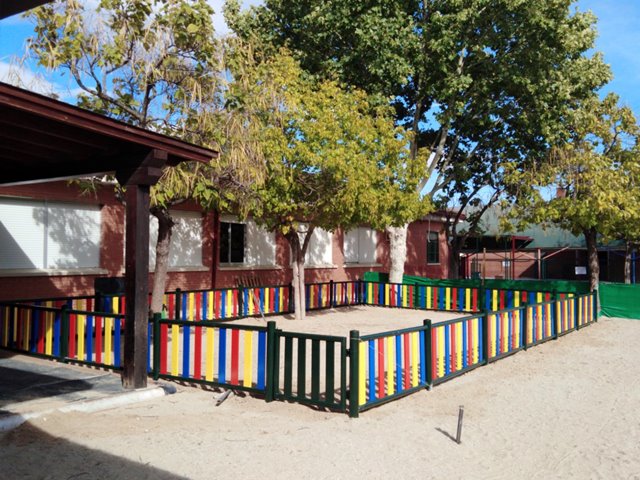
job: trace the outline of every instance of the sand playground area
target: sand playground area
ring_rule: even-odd
[[[180,385],[176,394],[94,413],[56,413],[29,421],[14,430],[0,434],[0,479],[179,479],[289,479],[413,478],[428,479],[587,479],[640,479],[640,321],[603,318],[596,324],[469,373],[433,389],[417,393],[361,414],[359,419],[351,419],[345,414],[324,412],[298,404],[271,402],[238,393],[216,407],[217,391]],[[278,318],[278,328],[348,336],[349,330],[358,329],[364,334],[422,324],[424,317],[435,321],[464,316],[404,310],[372,309],[379,318],[365,310],[358,312],[340,311],[339,315],[350,314],[348,322],[332,319],[322,311],[302,322]],[[465,411],[461,445],[454,443],[459,404]],[[242,320],[237,323],[262,323],[262,319]]]

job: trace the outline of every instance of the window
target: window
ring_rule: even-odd
[[[0,199],[0,269],[66,269],[99,267],[100,257],[100,234],[101,222],[100,207],[44,201],[12,199]]]
[[[257,266],[275,266],[276,248],[275,233],[267,231],[251,220],[240,222],[233,217],[224,217],[220,224],[220,263],[230,265]]]
[[[221,222],[220,227],[220,263],[225,263],[229,264],[234,263],[244,263],[245,233],[245,225],[240,223]]]
[[[439,255],[439,236],[438,232],[430,231],[427,234],[427,264],[440,264]]]
[[[377,232],[368,228],[360,227],[344,233],[343,248],[345,263],[374,264],[376,260]]]
[[[182,267],[202,267],[202,241],[203,235],[202,216],[199,212],[179,211],[171,211],[170,214],[174,221],[174,225],[172,231],[171,242],[169,254],[169,267],[179,268]],[[150,228],[149,261],[151,270],[155,269],[155,252],[158,235],[158,222],[156,217],[150,215]]]

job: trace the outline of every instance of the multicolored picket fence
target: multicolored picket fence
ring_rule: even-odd
[[[397,284],[373,282],[362,282],[363,304],[379,306],[442,311],[473,312],[499,310],[516,307],[526,303],[537,303],[549,300],[559,294],[551,292],[493,289],[488,288],[414,285]]]
[[[207,383],[216,386],[221,386],[256,392],[265,392],[267,379],[267,337],[268,329],[264,327],[242,326],[223,324],[207,321],[194,322],[162,319],[156,319],[152,336],[153,352],[159,353],[154,359],[154,377],[165,378]]]
[[[426,385],[427,377],[427,354],[426,343],[429,339],[430,324],[422,327],[406,329],[359,337],[352,335],[352,369],[352,378],[357,375],[357,396],[352,397],[351,401],[356,402],[359,407],[366,406],[370,407],[385,402],[414,391]],[[352,395],[356,385],[351,383]]]
[[[358,332],[352,332],[350,347],[350,383],[349,414],[355,417],[362,411],[411,393],[422,388],[434,386],[481,366],[578,329],[596,321],[596,294],[577,295],[559,295],[559,299],[530,304],[524,301],[524,293],[503,296],[519,306],[469,316],[433,324],[427,320],[423,326],[359,337]],[[368,300],[371,291],[376,292],[379,301],[389,302],[389,306],[405,307],[399,300],[411,297],[412,288],[395,289],[390,285],[367,291]],[[535,293],[534,299],[547,298],[543,293]],[[392,304],[394,296],[398,304]]]
[[[62,359],[109,368],[120,368],[121,359],[124,319],[123,315],[74,310],[70,310],[66,306],[57,308],[51,305],[25,305],[0,303],[0,347],[16,350],[40,356]]]
[[[351,338],[283,331],[270,322],[263,326],[236,325],[219,321],[235,318],[283,313],[291,311],[291,286],[248,287],[184,292],[178,290],[165,295],[165,312],[154,316],[149,324],[148,371],[155,377],[199,383],[264,395],[267,400],[285,400],[349,413],[354,418],[362,411],[422,389],[434,386],[481,366],[584,327],[596,321],[597,295],[565,293],[387,284],[355,281],[306,285],[308,310],[363,304],[389,307],[468,312],[472,314],[437,324],[427,320],[420,326],[359,337],[358,331],[351,332]],[[0,302],[0,347],[45,357],[115,369],[122,367],[125,313],[125,298],[103,296],[18,302]]]

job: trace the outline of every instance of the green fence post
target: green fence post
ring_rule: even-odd
[[[175,293],[176,297],[175,306],[174,319],[179,320],[181,320],[181,311],[182,293],[180,288],[177,288]]]
[[[350,333],[350,346],[349,350],[350,362],[350,373],[349,396],[349,417],[354,418],[358,418],[359,414],[359,350],[360,338],[359,331],[353,329]]]
[[[288,308],[288,312],[286,313],[293,313],[294,311],[294,299],[293,295],[294,295],[293,289],[293,285],[291,282],[288,286],[289,296]]]
[[[366,287],[362,279],[358,279],[357,282],[357,293],[358,297],[357,300],[357,304],[362,305],[364,305],[366,296],[364,293],[364,290]]]
[[[161,347],[160,342],[160,321],[162,317],[162,313],[153,313],[153,340],[152,344],[153,352],[153,379],[158,380],[160,373],[160,351]]]
[[[432,319],[425,319],[422,324],[427,327],[425,334],[425,357],[426,379],[427,384],[426,388],[430,391],[433,387],[433,378],[432,371],[433,367],[432,362]]]
[[[599,313],[598,311],[599,307],[599,293],[598,289],[594,289],[593,294],[593,313],[594,321],[597,322]]]
[[[277,339],[276,332],[276,321],[267,321],[267,353],[266,366],[265,401],[270,402],[274,400],[275,391],[277,387],[274,381],[276,373],[276,368],[278,368],[275,356]]]
[[[552,319],[551,317],[551,323],[553,332],[554,340],[558,340],[558,327],[559,315],[557,314],[558,306],[558,301],[559,300],[555,299],[552,305],[551,312]]]
[[[102,293],[98,291],[95,292],[94,301],[94,311],[99,312],[103,311],[104,310]]]
[[[573,306],[574,320],[576,328],[576,331],[580,329],[579,308],[578,295],[577,297],[577,293],[573,298]]]
[[[488,314],[483,308],[482,317],[483,326],[482,339],[483,345],[484,361],[484,365],[487,365],[489,362],[489,338],[488,331],[489,327]]]
[[[525,351],[527,350],[528,346],[527,338],[531,319],[530,318],[530,310],[528,305],[525,305],[524,310],[524,331],[522,332],[523,340],[523,347]]]
[[[330,279],[329,285],[330,283],[329,290],[329,304],[330,308],[334,308],[335,306],[335,298],[334,285],[334,281]]]
[[[68,357],[69,335],[69,316],[68,307],[66,304],[61,307],[61,335],[60,356],[64,359]]]
[[[241,285],[239,285],[237,289],[238,291],[238,309],[239,317],[245,317],[244,312],[244,292],[245,288]],[[247,315],[246,315],[248,318],[248,314],[249,310],[247,305]],[[246,292],[248,293],[247,297],[247,301],[248,300],[250,292]],[[259,305],[259,298],[258,300],[257,299]]]

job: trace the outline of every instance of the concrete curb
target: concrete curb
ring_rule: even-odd
[[[171,385],[159,385],[154,387],[132,391],[97,399],[84,401],[58,408],[20,414],[12,414],[4,416],[0,416],[0,432],[5,432],[13,429],[30,420],[49,414],[60,412],[64,413],[75,412],[91,413],[149,400],[171,394],[176,392],[175,386]]]

